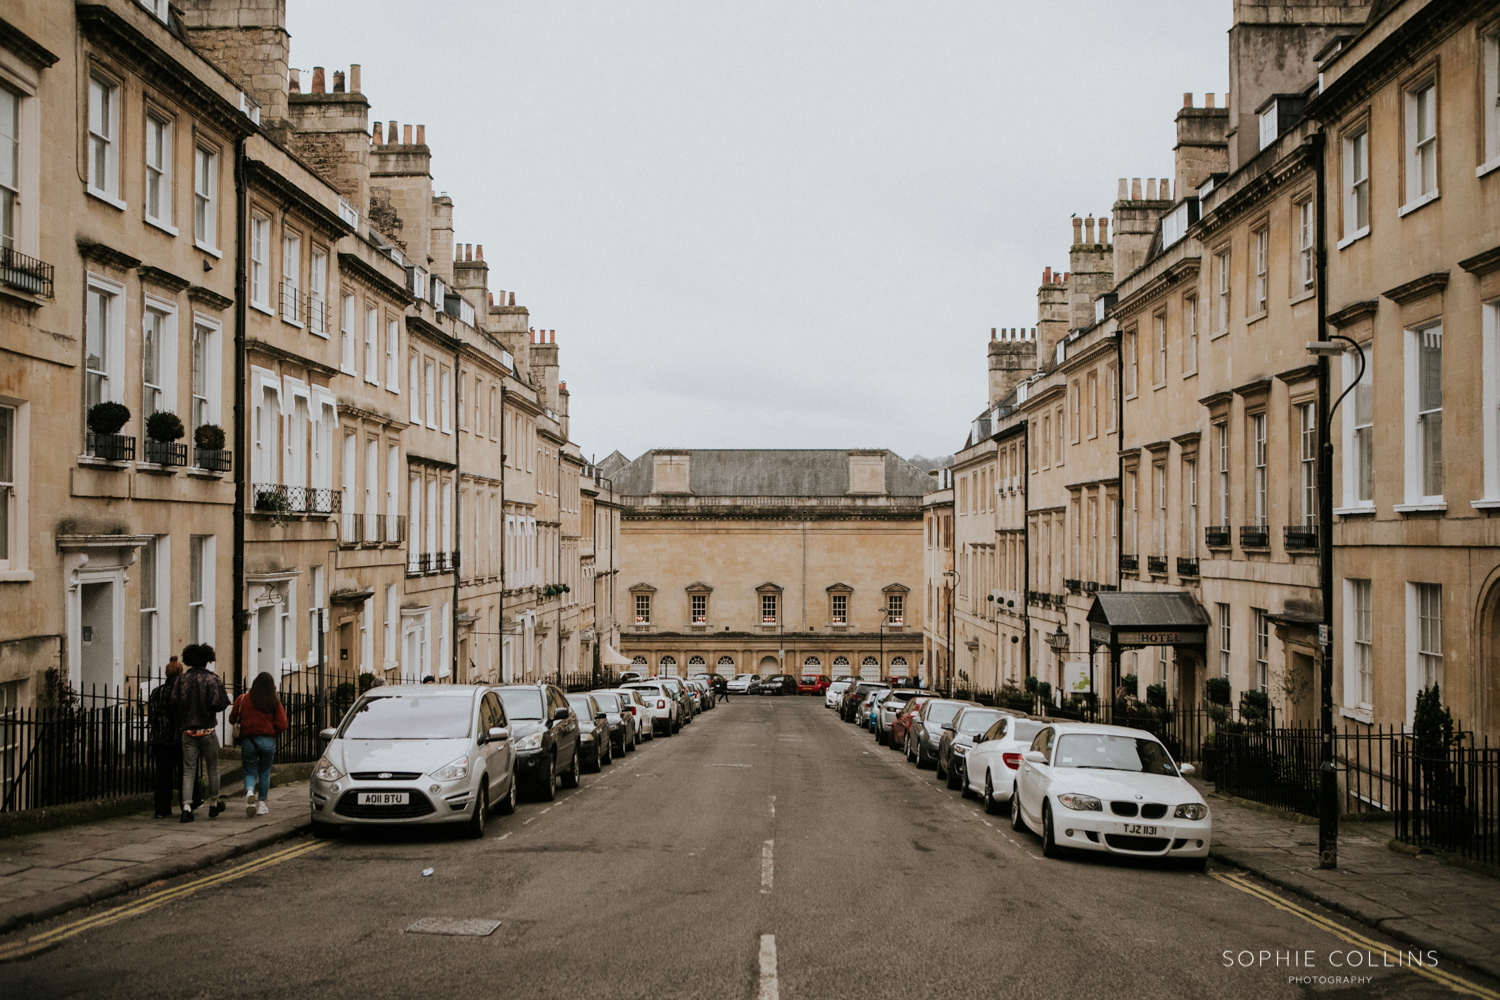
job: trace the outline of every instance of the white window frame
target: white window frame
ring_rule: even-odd
[[[1196,373],[1198,362],[1199,332],[1198,327],[1198,298],[1195,294],[1183,297],[1183,317],[1184,339],[1186,346],[1183,356],[1183,364],[1182,371],[1185,376]]]
[[[1369,126],[1362,126],[1342,139],[1342,156],[1344,199],[1344,237],[1336,246],[1341,250],[1369,233],[1371,219],[1369,161]]]
[[[377,307],[367,304],[365,309],[364,336],[364,379],[368,384],[379,385],[379,373],[377,360],[379,327],[379,311]]]
[[[270,371],[251,366],[252,405],[251,484],[275,484],[280,482],[279,437],[283,405],[280,380]],[[269,402],[274,397],[275,409],[270,409]]]
[[[414,574],[419,571],[419,555],[421,551],[421,537],[419,533],[422,508],[422,477],[418,474],[413,473],[408,475],[408,538],[407,542],[408,558],[408,572]]]
[[[445,434],[453,434],[452,405],[452,382],[453,378],[451,369],[443,365],[440,370],[439,381],[439,402],[441,431]]]
[[[88,177],[87,190],[89,194],[124,211],[128,206],[120,197],[119,123],[122,88],[119,84],[96,73],[90,73],[89,79],[88,116],[86,125],[88,139],[87,162]]]
[[[386,447],[386,533],[383,540],[387,543],[395,543],[399,535],[398,526],[399,515],[397,489],[401,472],[400,445],[388,440]]]
[[[30,408],[26,400],[0,395],[0,407],[8,416],[8,420],[0,423],[0,433],[8,436],[8,446],[0,450],[0,527],[4,532],[3,543],[0,547],[0,582],[29,582],[34,578],[29,569],[29,489],[30,481],[29,436]],[[8,451],[9,464],[3,462]]]
[[[1263,693],[1268,692],[1270,675],[1269,663],[1270,653],[1270,627],[1268,615],[1265,609],[1252,608],[1255,640],[1254,647],[1254,656],[1256,667],[1256,674],[1253,680],[1257,690]]]
[[[1372,581],[1368,579],[1344,578],[1344,636],[1343,703],[1344,713],[1365,722],[1373,722],[1373,592]]]
[[[1441,685],[1444,679],[1442,585],[1423,582],[1408,582],[1406,620],[1407,692],[1405,722],[1409,727],[1413,719],[1417,696],[1423,688],[1435,683]]]
[[[142,401],[140,416],[143,439],[145,423],[150,414],[157,411],[176,412],[177,365],[177,308],[175,303],[146,292],[143,296],[141,344],[142,378]],[[147,333],[154,327],[155,338],[156,364],[155,382],[149,381],[147,367]]]
[[[424,357],[422,361],[425,410],[425,423],[428,428],[434,430],[438,429],[437,418],[436,385],[436,365],[432,360]]]
[[[1425,488],[1427,484],[1423,461],[1428,449],[1427,435],[1433,423],[1434,413],[1439,427],[1438,452],[1441,457],[1443,405],[1423,411],[1420,407],[1420,359],[1422,345],[1435,339],[1441,349],[1443,328],[1440,322],[1425,327],[1405,330],[1404,386],[1405,408],[1405,503],[1394,507],[1398,512],[1416,509],[1443,509],[1445,505],[1444,493],[1429,493]]]
[[[283,225],[282,240],[281,280],[279,284],[279,309],[282,321],[300,328],[304,325],[301,320],[302,306],[300,282],[302,235]]]
[[[388,316],[386,326],[386,381],[385,387],[390,393],[400,394],[399,367],[399,344],[400,322],[397,318]]]
[[[1269,253],[1270,241],[1269,226],[1263,226],[1253,232],[1255,274],[1252,316],[1261,316],[1267,312],[1269,284]]]
[[[1219,640],[1219,677],[1230,678],[1232,657],[1232,610],[1230,605],[1225,603],[1218,603],[1216,607],[1217,629]]]
[[[216,616],[215,610],[216,536],[211,535],[190,535],[189,570],[188,634],[190,642],[215,645]]]
[[[250,305],[260,311],[269,314],[274,314],[269,301],[270,279],[268,256],[270,218],[253,210],[250,215],[249,236],[249,272],[248,276]]]
[[[88,375],[97,373],[103,380],[98,401],[123,402],[124,382],[124,352],[126,335],[125,324],[126,289],[124,285],[89,271],[86,277],[87,303],[85,322],[85,410],[89,399]],[[95,296],[106,297],[109,304],[104,322],[102,368],[92,369],[87,367],[89,330],[99,321]]]
[[[330,338],[327,319],[327,296],[328,256],[326,250],[314,245],[310,251],[309,282],[306,315],[307,328],[310,333],[326,340]]]
[[[30,95],[0,83],[0,97],[9,103],[0,116],[0,184],[0,248],[16,249],[23,231],[33,227],[22,225],[21,217],[30,206],[22,187],[30,189],[35,185],[25,183],[33,178],[32,148],[38,143],[26,141],[32,138],[29,119]],[[28,241],[27,248],[34,249]]]
[[[1317,417],[1316,404],[1310,401],[1296,404],[1299,419],[1298,432],[1299,495],[1302,527],[1312,527],[1318,525],[1317,440]]]
[[[174,124],[170,118],[148,110],[145,117],[145,140],[143,204],[145,221],[175,236],[179,234],[173,222],[173,196]],[[157,211],[153,213],[153,183]],[[153,153],[157,157],[153,163]]]
[[[220,406],[222,383],[221,356],[221,343],[222,325],[217,318],[194,312],[193,318],[193,337],[190,343],[190,425],[193,432],[204,424],[221,425]],[[193,367],[198,357],[198,347],[201,343],[201,368],[195,371]]]
[[[364,537],[367,544],[379,539],[379,505],[380,497],[379,480],[381,468],[381,442],[378,436],[367,436],[364,441],[365,483],[362,507],[364,526]]]
[[[1484,135],[1484,161],[1476,169],[1476,176],[1481,176],[1500,168],[1500,26],[1494,26],[1482,38],[1482,87],[1480,103],[1481,125]]]
[[[1405,203],[1397,214],[1403,216],[1439,197],[1438,101],[1437,80],[1433,76],[1406,90],[1403,96],[1405,136]]]
[[[1226,247],[1214,256],[1216,281],[1217,321],[1216,333],[1227,333],[1231,311],[1231,250]]]
[[[1191,558],[1195,557],[1197,551],[1199,518],[1198,505],[1198,462],[1196,457],[1184,460],[1183,467],[1187,522],[1187,536],[1185,548]]]
[[[1374,509],[1373,374],[1374,360],[1373,341],[1361,345],[1365,359],[1365,369],[1360,385],[1349,394],[1341,408],[1341,464],[1343,505],[1336,513]],[[1342,356],[1343,386],[1348,388],[1359,373],[1359,356],[1351,349]],[[1363,468],[1361,440],[1368,443],[1370,482],[1370,497],[1360,498],[1361,476]]]
[[[1268,526],[1268,425],[1266,412],[1250,414],[1254,500],[1255,527],[1264,531]]]
[[[1218,516],[1216,526],[1227,529],[1231,527],[1231,484],[1229,431],[1228,420],[1213,424],[1216,439],[1215,443],[1218,460],[1217,476],[1218,480]]]
[[[1274,143],[1279,135],[1278,126],[1278,103],[1273,100],[1272,105],[1258,116],[1258,149],[1263,150]]]
[[[1298,241],[1297,245],[1300,282],[1299,287],[1302,292],[1311,291],[1316,285],[1316,229],[1315,206],[1311,198],[1296,204]]]
[[[1481,304],[1482,322],[1482,371],[1481,422],[1484,454],[1483,499],[1472,504],[1477,508],[1500,506],[1500,299]]]
[[[1166,313],[1162,311],[1153,315],[1153,327],[1156,339],[1155,348],[1155,362],[1153,374],[1153,385],[1160,387],[1166,384],[1168,368],[1168,359]]]
[[[218,152],[200,144],[195,146],[194,165],[194,238],[196,247],[216,257],[221,256],[217,246]]]

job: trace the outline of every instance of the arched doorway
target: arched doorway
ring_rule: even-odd
[[[773,676],[780,673],[780,662],[778,657],[768,655],[761,658],[758,669],[759,674],[763,677]]]
[[[1479,662],[1477,666],[1479,680],[1475,692],[1476,701],[1474,731],[1493,740],[1500,735],[1500,568],[1491,573],[1476,618],[1476,642]]]
[[[731,657],[726,655],[719,658],[716,665],[718,675],[731,680],[735,675],[735,660]]]

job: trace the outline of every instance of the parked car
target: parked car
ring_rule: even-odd
[[[824,675],[804,675],[797,680],[797,694],[803,694],[822,695],[832,683],[832,679]]]
[[[872,691],[889,687],[887,683],[876,681],[860,681],[844,693],[841,700],[841,716],[845,722],[853,723],[857,721],[859,709],[867,695]]]
[[[516,769],[521,781],[545,801],[553,800],[560,782],[565,787],[578,787],[580,773],[579,725],[562,690],[551,684],[508,685],[496,689],[511,725],[516,755]]]
[[[796,678],[786,673],[772,676],[762,681],[759,690],[760,695],[772,695],[779,696],[796,693],[797,685]]]
[[[872,691],[868,694],[860,708],[858,722],[859,727],[874,732],[874,720],[878,717],[879,707],[884,700],[890,696],[892,688],[880,688]]]
[[[1008,710],[983,707],[969,707],[961,710],[950,723],[942,727],[942,733],[937,754],[935,778],[946,781],[949,789],[960,789],[965,759],[975,740],[1003,716],[1014,714]]]
[[[893,729],[897,717],[913,699],[936,696],[936,692],[915,688],[897,688],[891,690],[888,696],[881,701],[879,713],[876,717],[875,733],[878,744],[900,747],[900,740],[893,740]]]
[[[658,681],[643,681],[624,686],[628,689],[638,691],[646,701],[651,713],[651,724],[654,733],[671,736],[681,730],[681,706],[674,694],[668,687]]]
[[[1177,765],[1161,742],[1149,732],[1109,725],[1060,723],[1047,725],[1035,736],[1020,765],[1011,822],[1018,831],[1029,828],[1042,836],[1044,856],[1057,857],[1070,849],[1129,855],[1181,858],[1206,867],[1212,839],[1212,820],[1206,802],[1184,776],[1193,772],[1192,765]]]
[[[620,676],[620,683],[622,684],[635,682],[641,680],[646,676],[643,672],[631,670],[622,672]]]
[[[652,723],[652,711],[641,691],[629,688],[612,688],[604,692],[618,697],[625,711],[631,718],[632,742],[626,746],[627,751],[632,751],[642,742],[653,739],[654,727]]]
[[[704,683],[710,695],[709,702],[711,707],[716,703],[718,694],[724,690],[728,680],[716,673],[711,672],[694,675],[693,679]]]
[[[1047,724],[1042,720],[1005,716],[995,722],[976,742],[965,757],[964,776],[967,791],[979,796],[988,813],[1003,814],[1010,810],[1016,775],[1024,753],[1039,731]]]
[[[507,813],[514,810],[517,796],[514,730],[495,690],[467,684],[403,688],[376,688],[366,693],[350,708],[337,728],[322,731],[328,742],[309,783],[311,821],[315,832],[332,836],[341,825],[406,825],[463,822],[472,837],[481,837],[492,805]]]
[[[679,705],[680,719],[680,725],[684,727],[693,721],[695,714],[692,698],[683,680],[679,677],[657,675],[651,679],[658,683],[669,692]]]
[[[918,695],[906,704],[898,713],[891,725],[890,746],[903,753],[907,753],[910,729],[928,699],[937,695]]]
[[[609,727],[607,714],[592,694],[567,694],[567,699],[577,718],[579,726],[580,751],[584,769],[594,772],[611,763],[613,744]]]
[[[905,740],[907,757],[921,769],[934,764],[943,733],[942,727],[953,720],[958,712],[975,703],[951,699],[934,698],[926,701],[919,712],[910,724]]]
[[[698,691],[698,711],[712,710],[716,701],[711,686],[703,678],[688,678],[687,683]]]
[[[619,694],[606,690],[597,690],[591,693],[599,707],[605,714],[609,729],[609,740],[612,756],[617,755],[621,756],[634,750],[636,741],[635,722],[634,716]]]
[[[858,678],[841,678],[835,680],[824,693],[825,707],[836,711],[840,711],[840,701],[844,693],[853,685],[858,682]]]
[[[758,694],[761,682],[761,675],[755,674],[740,674],[728,682],[728,690],[730,694]]]

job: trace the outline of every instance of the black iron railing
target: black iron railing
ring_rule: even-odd
[[[303,297],[295,285],[283,280],[280,284],[280,305],[282,318],[290,322],[301,323],[303,318]]]
[[[148,438],[144,442],[145,461],[159,464],[165,466],[183,466],[187,465],[188,445],[179,443],[158,441]]]
[[[1319,530],[1317,526],[1286,526],[1284,530],[1284,545],[1287,550],[1308,551],[1315,551],[1319,545]]]
[[[1136,572],[1139,568],[1139,558],[1135,555],[1122,555],[1120,558],[1120,570],[1128,572]]]
[[[1147,562],[1147,567],[1149,572],[1155,574],[1167,574],[1167,560],[1163,557],[1148,557]]]
[[[197,467],[208,471],[224,473],[232,471],[232,464],[233,452],[227,449],[214,449],[194,448],[194,460]]]
[[[1064,586],[1068,593],[1079,594],[1082,592],[1082,582],[1077,579],[1064,579]]]
[[[1240,546],[1246,548],[1262,548],[1269,547],[1270,541],[1270,533],[1268,528],[1264,526],[1242,526],[1240,530]]]
[[[338,513],[342,510],[342,491],[337,490],[280,484],[255,484],[252,488],[254,500],[253,505],[255,511],[262,514],[299,515],[319,516]]]
[[[1210,548],[1230,548],[1232,544],[1232,530],[1229,525],[1205,527],[1205,545]]]
[[[0,247],[0,283],[41,297],[50,298],[54,295],[54,269],[52,265],[20,253],[9,247]]]
[[[1492,865],[1500,860],[1500,747],[1490,747],[1487,737],[1479,746],[1456,745],[1435,756],[1419,756],[1412,741],[1404,741],[1395,748],[1396,794],[1396,837],[1408,844],[1457,853],[1467,858]]]
[[[1178,557],[1176,561],[1177,569],[1177,574],[1182,577],[1196,577],[1200,575],[1200,568],[1199,559],[1191,558]]]
[[[136,439],[132,436],[117,434],[97,434],[91,431],[87,435],[86,442],[88,454],[95,458],[111,461],[134,461],[136,450]]]

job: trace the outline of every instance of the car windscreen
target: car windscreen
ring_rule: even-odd
[[[1058,741],[1054,762],[1057,767],[1127,771],[1172,776],[1177,776],[1178,772],[1165,748],[1156,740],[1101,733],[1063,734]]]
[[[621,711],[621,704],[618,696],[606,693],[595,693],[593,697],[600,710],[609,713],[617,713]]]
[[[498,693],[504,705],[507,718],[513,721],[541,721],[544,717],[544,699],[541,691],[534,689],[516,688],[518,689],[500,689]]]
[[[660,687],[653,685],[643,685],[639,686],[633,686],[632,689],[640,692],[645,696],[650,696],[661,697],[664,693]]]
[[[1028,745],[1042,729],[1046,723],[1024,720],[1018,720],[1012,726],[1008,738]]]
[[[414,694],[363,698],[353,707],[340,732],[342,738],[380,740],[427,739],[448,739],[461,738],[469,735],[472,715],[472,699],[448,696],[424,696]]]
[[[996,722],[1002,713],[986,711],[967,711],[957,720],[956,731],[961,735],[973,736],[983,732]]]
[[[886,686],[882,684],[866,683],[860,683],[856,689],[856,695],[865,695],[873,690],[882,689]]]
[[[569,705],[580,718],[586,718],[591,719],[594,714],[589,703],[589,698],[586,696],[569,696],[567,699]]]
[[[939,727],[951,721],[964,706],[961,702],[935,702],[926,709],[925,719],[930,724]]]

